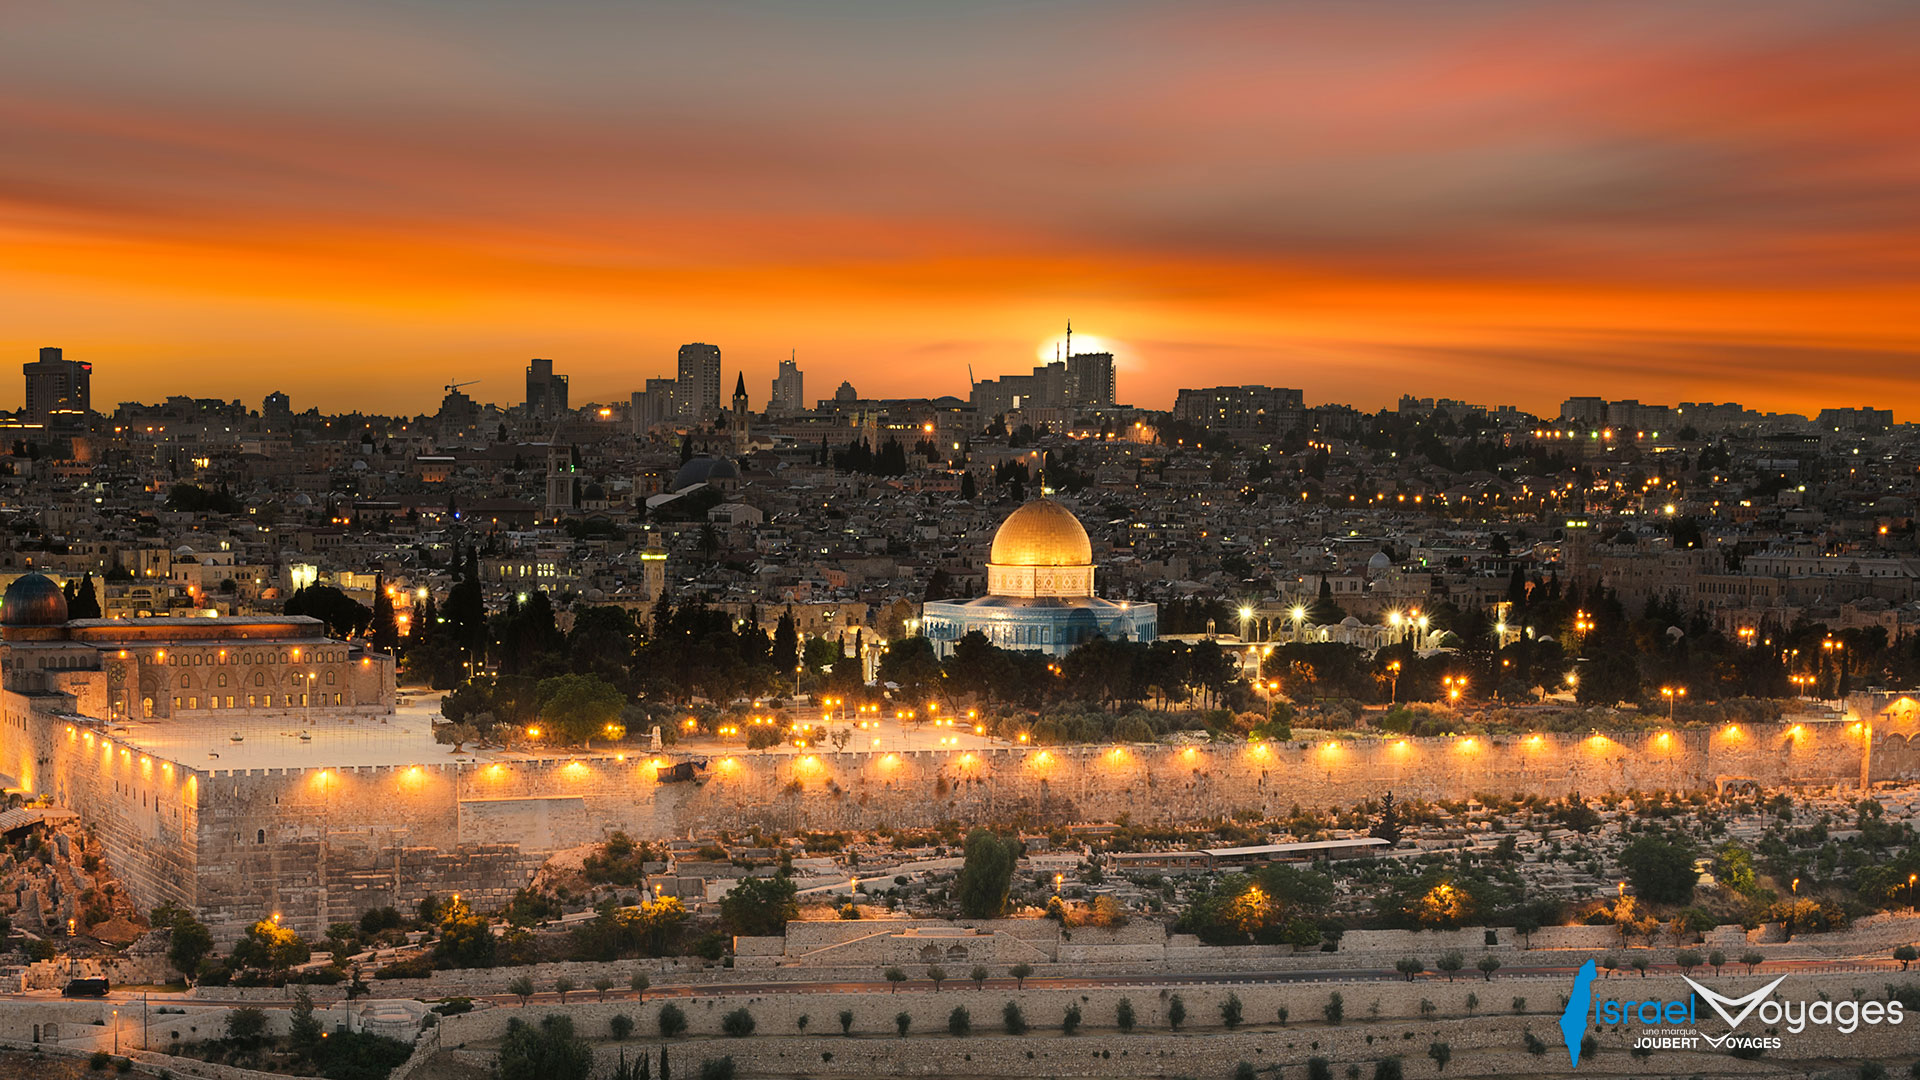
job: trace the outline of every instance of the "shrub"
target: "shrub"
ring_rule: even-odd
[[[242,1007],[231,1010],[226,1021],[226,1032],[229,1039],[243,1041],[258,1039],[265,1034],[267,1027],[267,1017],[261,1009],[254,1007]]]
[[[616,1041],[624,1041],[630,1037],[635,1027],[633,1018],[625,1014],[617,1014],[609,1019],[609,1029],[612,1036]]]
[[[947,1026],[949,1034],[958,1037],[965,1037],[971,1034],[971,1021],[969,1011],[963,1006],[956,1006],[949,1014]]]
[[[1183,998],[1175,993],[1170,999],[1167,1014],[1170,1028],[1177,1032],[1186,1019],[1187,1013]]]
[[[1309,1058],[1306,1064],[1308,1080],[1333,1080],[1333,1074],[1331,1066],[1326,1058],[1315,1056]]]
[[[89,1059],[88,1068],[95,1071],[103,1070],[112,1062],[112,1056],[106,1051],[102,1050],[93,1052]]]
[[[904,1011],[897,1013],[895,1019],[896,1027],[899,1037],[905,1038],[909,1031],[912,1020],[911,1013]]]
[[[1403,1080],[1404,1072],[1401,1060],[1398,1056],[1382,1059],[1376,1062],[1372,1075],[1374,1080]]]
[[[844,1035],[850,1035],[850,1030],[854,1020],[854,1013],[850,1010],[842,1010],[837,1017]]]
[[[1063,1016],[1062,1030],[1065,1035],[1071,1036],[1076,1035],[1082,1021],[1082,1013],[1078,1003],[1068,1005]]]
[[[1344,1016],[1344,1001],[1342,995],[1337,991],[1330,994],[1329,999],[1323,1009],[1323,1015],[1328,1024],[1337,1026],[1341,1024]]]
[[[1518,1014],[1524,1013],[1527,1005],[1527,999],[1523,996],[1517,996],[1511,999],[1511,1009],[1513,1013]]]
[[[1451,1058],[1451,1051],[1450,1044],[1443,1042],[1432,1042],[1428,1047],[1427,1054],[1436,1064],[1437,1069],[1444,1072]]]
[[[756,1027],[756,1022],[749,1009],[742,1007],[731,1011],[723,1017],[721,1026],[724,1033],[731,1037],[744,1037],[753,1034]]]
[[[1133,1006],[1129,998],[1122,998],[1116,1003],[1115,1026],[1123,1033],[1129,1033],[1133,1030],[1136,1020]]]
[[[1218,1005],[1223,1024],[1229,1029],[1235,1029],[1240,1025],[1243,1019],[1243,1004],[1236,994],[1230,992],[1227,998]]]
[[[1546,1042],[1530,1031],[1526,1031],[1524,1035],[1524,1041],[1527,1052],[1535,1056],[1541,1056],[1546,1053],[1548,1048]]]
[[[430,977],[436,969],[435,965],[431,957],[423,955],[389,963],[375,973],[374,977],[381,980],[424,978]]]
[[[1003,1024],[1006,1031],[1009,1035],[1020,1036],[1027,1033],[1029,1026],[1017,1002],[1008,1001],[1003,1009]]]
[[[730,1055],[717,1059],[703,1059],[697,1071],[698,1080],[734,1080],[737,1071],[734,1060]]]
[[[669,1003],[661,1007],[657,1019],[659,1034],[664,1038],[672,1038],[683,1034],[687,1028],[687,1019],[683,1010],[677,1004]]]
[[[1256,1080],[1257,1074],[1253,1065],[1249,1061],[1241,1060],[1236,1064],[1233,1074],[1234,1080]]]

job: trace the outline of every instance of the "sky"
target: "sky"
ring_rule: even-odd
[[[52,344],[95,364],[95,407],[180,393],[247,401],[284,389],[300,409],[432,412],[452,378],[482,400],[518,403],[528,358],[553,357],[578,403],[615,400],[672,369],[680,343],[719,344],[727,392],[741,370],[757,408],[780,358],[797,355],[814,399],[847,380],[865,397],[965,394],[969,379],[1025,370],[1052,354],[1066,321],[1116,350],[1120,400],[1165,409],[1179,387],[1263,382],[1374,410],[1408,392],[1553,412],[1566,396],[1739,402],[1778,412],[1870,403],[1920,418],[1920,4],[1848,0],[1537,3],[1414,0],[1218,3],[879,0],[764,3],[208,0],[185,4],[20,0],[0,15],[0,361]]]

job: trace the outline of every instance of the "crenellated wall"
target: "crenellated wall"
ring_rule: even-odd
[[[1857,785],[1869,737],[1872,779],[1920,779],[1920,748],[1908,746],[1917,722],[1883,720],[1876,731],[1850,724],[1762,725],[1626,734],[1327,740],[1178,747],[1138,745],[899,752],[798,753],[782,750],[709,757],[669,754],[346,768],[204,770],[151,758],[105,734],[34,710],[30,699],[10,694],[0,737],[0,770],[82,812],[100,830],[115,868],[145,904],[173,898],[196,905],[224,940],[271,911],[306,932],[374,907],[459,892],[482,908],[496,906],[527,881],[547,853],[623,830],[641,840],[702,835],[757,826],[781,830],[932,826],[948,820],[1047,824],[1129,818],[1138,822],[1194,821],[1251,809],[1272,817],[1302,807],[1345,807],[1393,789],[1401,797],[1464,798],[1479,793],[1565,795],[1651,790],[1712,790],[1717,782],[1744,777],[1767,787]],[[704,762],[691,782],[661,782],[661,765]]]

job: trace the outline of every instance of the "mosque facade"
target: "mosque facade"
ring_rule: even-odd
[[[987,596],[966,600],[928,602],[923,608],[922,625],[938,656],[945,658],[968,633],[978,632],[1000,648],[1063,656],[1096,637],[1150,643],[1157,635],[1157,608],[1155,604],[1108,601],[1095,595],[1093,555],[1088,533],[1069,509],[1047,497],[1023,504],[1002,523],[994,538],[987,566]]]

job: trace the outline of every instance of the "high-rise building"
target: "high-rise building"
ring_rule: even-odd
[[[552,359],[535,359],[526,367],[526,411],[531,416],[543,418],[559,417],[568,411],[568,377],[554,373]]]
[[[290,397],[283,392],[275,391],[265,396],[262,406],[262,419],[269,430],[285,430],[290,424],[292,415]]]
[[[803,384],[803,374],[792,357],[780,362],[778,373],[772,382],[771,393],[767,412],[771,415],[794,415],[805,411]]]
[[[25,388],[25,419],[45,423],[54,413],[75,413],[83,415],[91,411],[90,381],[92,368],[90,363],[64,360],[62,348],[44,347],[39,350],[39,360],[23,365]]]
[[[676,414],[684,419],[699,420],[719,411],[721,404],[721,353],[718,347],[702,343],[691,343],[681,347],[678,354],[678,377],[676,381]]]
[[[1067,404],[1073,407],[1096,409],[1113,407],[1116,399],[1116,391],[1113,353],[1108,352],[1069,354],[1066,359],[1066,390]]]
[[[646,390],[632,393],[629,416],[635,435],[643,434],[656,425],[673,420],[677,415],[676,380],[667,378],[648,378],[645,384]]]

